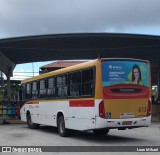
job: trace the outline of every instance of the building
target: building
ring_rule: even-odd
[[[39,74],[43,74],[44,73],[49,72],[63,68],[71,66],[85,62],[86,61],[68,61],[64,60],[66,61],[62,60],[61,61],[57,61],[46,65],[40,67],[40,69]]]

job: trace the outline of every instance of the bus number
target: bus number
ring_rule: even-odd
[[[141,113],[146,112],[147,111],[146,107],[139,107],[138,112]]]

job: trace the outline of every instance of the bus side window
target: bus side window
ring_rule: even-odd
[[[57,77],[57,87],[58,95],[57,93],[58,97],[63,97],[67,96],[67,77],[68,76],[65,75]]]
[[[32,90],[32,84],[31,83],[27,83],[26,86],[26,99],[31,99],[32,95],[31,88]]]
[[[88,70],[83,70],[82,73],[82,95],[85,96],[89,96],[93,95],[93,69],[86,69]]]
[[[81,95],[80,91],[81,83],[81,73],[79,70],[78,72],[70,73],[68,75],[68,96],[73,97],[77,97]]]
[[[33,82],[32,89],[32,99],[37,99],[38,97],[38,91],[37,86],[37,82]]]
[[[56,89],[55,82],[55,78],[51,77],[53,78],[49,78],[48,80],[47,87],[47,97],[56,97]]]
[[[45,80],[40,80],[40,85],[39,94],[39,98],[45,98],[46,91],[45,86]]]

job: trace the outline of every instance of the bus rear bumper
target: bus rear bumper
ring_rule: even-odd
[[[103,119],[99,117],[96,117],[96,127],[97,129],[104,128],[124,128],[122,127],[129,128],[144,127],[145,127],[149,126],[151,123],[151,116],[147,116],[149,117],[135,118],[119,119]]]

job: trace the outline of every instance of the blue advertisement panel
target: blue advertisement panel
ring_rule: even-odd
[[[149,74],[148,63],[137,61],[106,61],[102,63],[102,75],[103,87],[108,86],[119,84],[136,84],[146,86],[148,87],[149,85]]]

